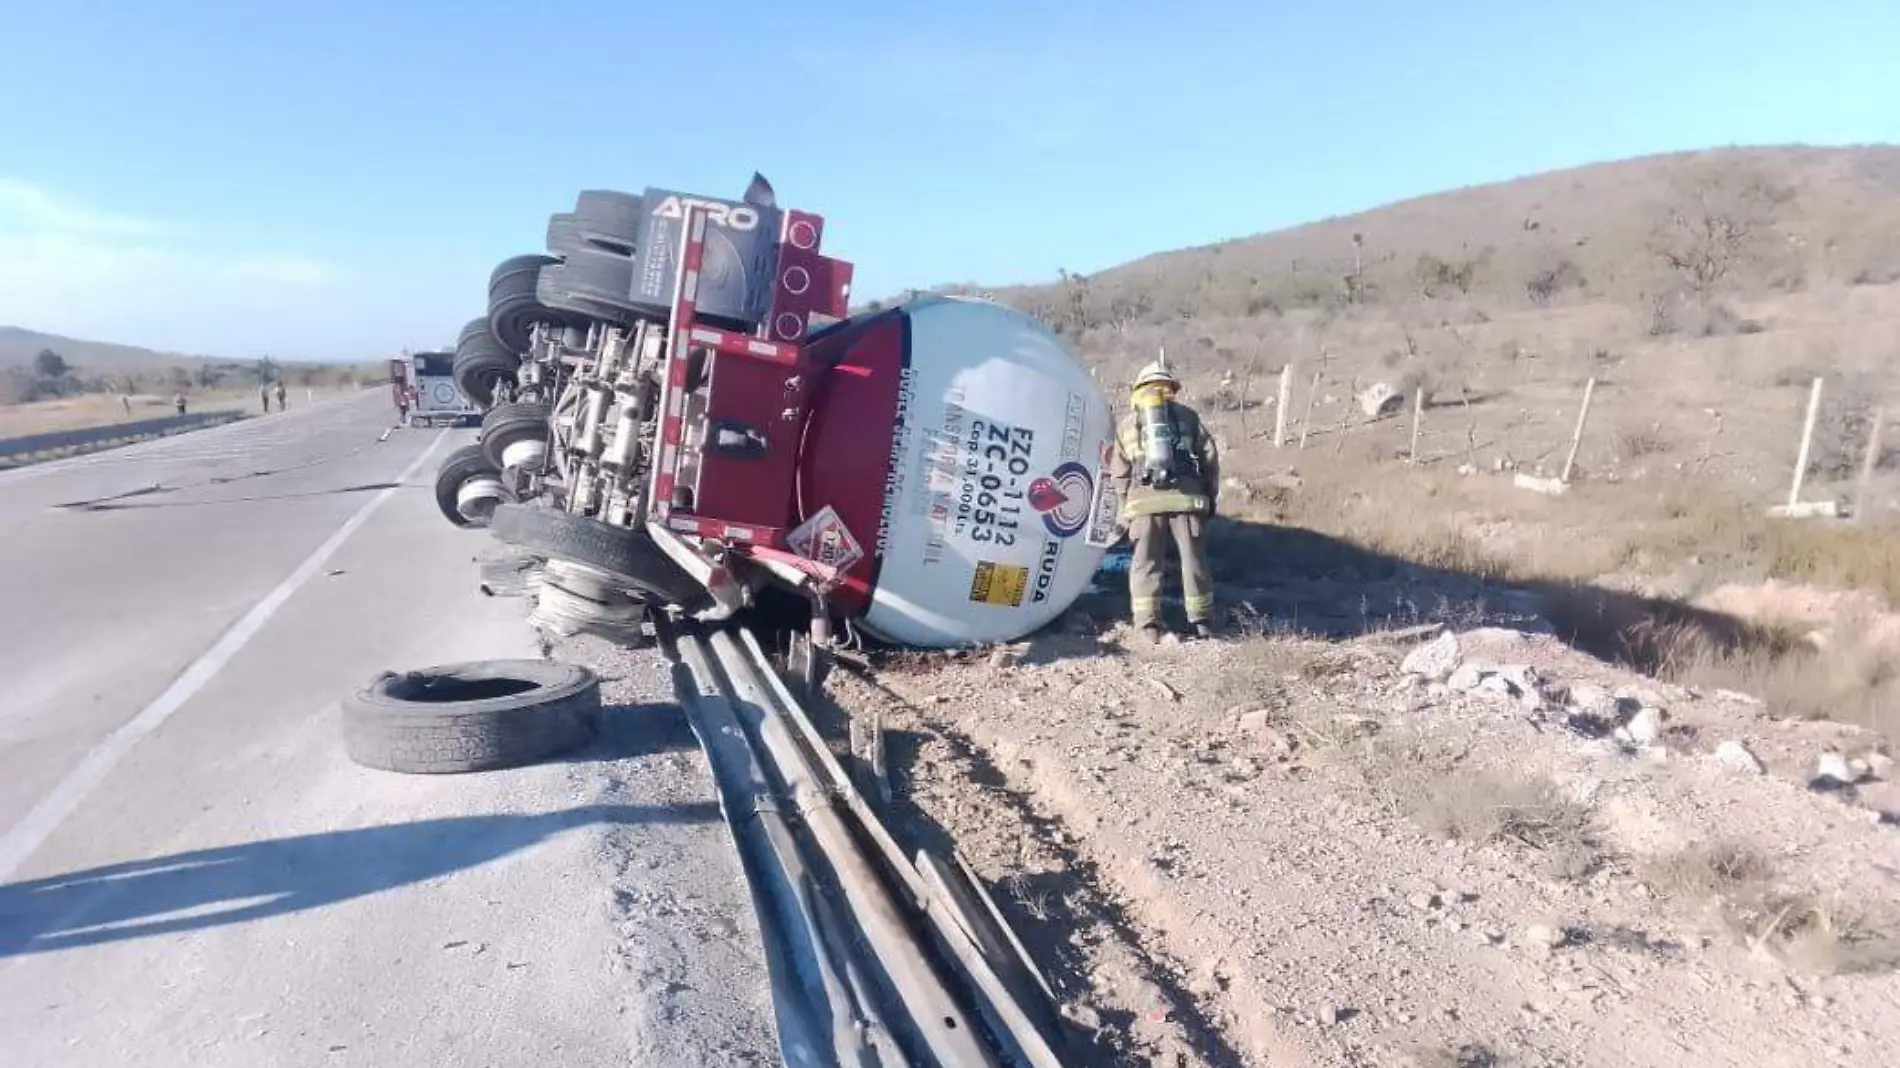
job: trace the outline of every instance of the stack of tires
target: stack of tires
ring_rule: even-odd
[[[530,458],[537,454],[533,444],[539,442],[542,455],[549,435],[547,404],[512,400],[519,370],[530,348],[535,324],[544,323],[563,328],[586,322],[581,316],[550,310],[535,298],[541,268],[559,260],[540,254],[510,257],[490,272],[487,316],[469,321],[458,336],[452,373],[458,389],[485,410],[482,435],[476,444],[454,450],[437,470],[435,493],[439,509],[452,524],[462,527],[487,526],[497,504],[514,499],[502,475],[510,457]],[[500,426],[499,436],[490,432]]]
[[[533,294],[541,306],[587,319],[631,327],[641,316],[632,301],[636,246],[645,207],[642,196],[611,190],[580,191],[572,212],[550,216],[546,239],[549,256],[539,272]]]
[[[641,317],[630,300],[636,243],[643,214],[643,197],[613,190],[590,190],[579,193],[573,211],[549,217],[546,254],[526,254],[505,259],[490,273],[487,316],[468,321],[458,338],[453,373],[457,387],[485,411],[478,443],[453,452],[437,472],[436,497],[443,514],[456,526],[487,526],[498,503],[514,500],[501,473],[511,466],[526,467],[540,463],[551,439],[551,398],[517,397],[515,389],[523,358],[529,353],[537,323],[565,331],[572,345],[593,321],[630,326]]]

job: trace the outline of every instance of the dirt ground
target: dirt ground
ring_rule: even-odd
[[[1120,1065],[1882,1065],[1900,1045],[1900,787],[1880,735],[1836,723],[1778,718],[1749,694],[1664,684],[1617,669],[1561,642],[1530,601],[1423,568],[1351,557],[1314,539],[1292,543],[1281,580],[1224,595],[1245,607],[1223,640],[1149,646],[1126,633],[1112,583],[1027,644],[968,654],[899,655],[833,671],[825,686],[840,712],[883,727],[893,823],[924,845],[956,845],[989,883],[1077,1023],[1093,1032],[1102,1063]]]

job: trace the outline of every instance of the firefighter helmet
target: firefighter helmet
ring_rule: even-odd
[[[1133,384],[1133,389],[1140,389],[1145,386],[1156,385],[1178,390],[1180,383],[1170,370],[1157,360],[1142,368]]]

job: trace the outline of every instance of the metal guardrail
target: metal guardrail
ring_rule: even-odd
[[[661,646],[673,664],[675,688],[706,754],[759,914],[778,1019],[781,1054],[789,1067],[890,1068],[901,1065],[1061,1068],[1071,1040],[1044,980],[966,864],[922,851],[907,858],[831,751],[749,630],[707,632],[668,624],[660,629]]]
[[[243,417],[242,413],[230,410],[179,415],[118,423],[95,427],[22,436],[0,440],[0,464],[14,464],[40,454],[75,449],[88,451],[109,445],[229,423]]]

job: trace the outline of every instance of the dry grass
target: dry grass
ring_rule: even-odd
[[[1302,483],[1291,489],[1272,486],[1261,471],[1250,472],[1258,497],[1234,510],[1244,519],[1303,527],[1375,553],[1430,569],[1528,588],[1542,596],[1546,613],[1567,641],[1605,659],[1672,681],[1737,690],[1763,697],[1779,715],[1853,722],[1900,739],[1900,651],[1843,641],[1818,651],[1806,638],[1813,625],[1744,620],[1665,597],[1645,597],[1602,586],[1608,578],[1625,585],[1635,576],[1673,577],[1686,597],[1724,583],[1781,580],[1825,589],[1867,592],[1900,606],[1900,535],[1878,527],[1774,520],[1761,513],[1698,499],[1684,487],[1651,493],[1622,486],[1585,486],[1557,499],[1512,490],[1502,479],[1460,477],[1444,471],[1318,457],[1301,467]],[[1246,472],[1244,456],[1230,466]]]
[[[1255,708],[1267,697],[1285,690],[1285,676],[1296,674],[1309,679],[1335,673],[1342,658],[1336,648],[1326,643],[1274,635],[1262,623],[1248,624],[1242,622],[1242,634],[1231,638],[1220,668],[1208,691],[1208,703],[1220,708],[1242,707]]]
[[[1458,476],[1442,468],[1422,469],[1315,454],[1298,458],[1303,484],[1293,490],[1266,486],[1260,456],[1236,457],[1227,467],[1262,486],[1260,498],[1240,515],[1299,526],[1346,540],[1367,550],[1480,577],[1528,581],[1592,581],[1630,568],[1658,575],[1688,566],[1710,581],[1779,579],[1839,589],[1868,590],[1900,606],[1900,535],[1876,525],[1771,520],[1761,508],[1720,503],[1687,482],[1658,490],[1612,485],[1584,485],[1557,499],[1519,491],[1503,478]],[[1509,532],[1508,542],[1476,535],[1489,527]]]
[[[1593,815],[1587,807],[1564,795],[1553,783],[1538,777],[1512,775],[1468,764],[1466,753],[1443,742],[1406,732],[1360,739],[1346,750],[1369,798],[1385,813],[1408,819],[1428,835],[1480,846],[1498,844],[1526,849],[1540,855],[1551,874],[1565,878],[1584,878],[1599,867],[1604,859]]]
[[[1644,866],[1642,877],[1652,890],[1664,899],[1685,902],[1707,902],[1725,899],[1766,883],[1774,874],[1766,859],[1742,842],[1723,842],[1691,845],[1656,858]]]
[[[1774,883],[1774,870],[1768,860],[1742,843],[1727,841],[1692,845],[1656,858],[1644,866],[1641,877],[1665,902],[1713,909],[1731,935],[1752,951],[1769,954],[1797,970],[1820,976],[1892,970],[1900,966],[1900,942],[1870,915],[1829,895],[1789,889]]]
[[[170,396],[135,395],[128,414],[117,395],[90,394],[81,396],[16,405],[0,406],[0,439],[27,435],[89,428],[174,415],[175,411]],[[188,412],[239,411],[259,412],[256,389],[235,390],[195,391],[188,396]],[[289,404],[292,410],[306,403],[303,386],[288,389]],[[314,388],[315,398],[322,399],[344,392],[355,393],[355,389]],[[277,411],[273,396],[272,413]]]
[[[1466,1043],[1455,1047],[1443,1046],[1416,1046],[1404,1052],[1403,1064],[1408,1068],[1502,1068],[1509,1063],[1489,1046],[1480,1043]]]
[[[1647,426],[1626,428],[1615,435],[1614,440],[1615,454],[1626,462],[1648,457],[1668,454],[1674,445],[1658,423]]]
[[[1829,720],[1863,726],[1892,738],[1900,738],[1900,653],[1844,640],[1840,644],[1817,650],[1805,645],[1790,649],[1750,649],[1710,654],[1690,660],[1685,669],[1671,673],[1675,679],[1689,683],[1735,690],[1761,697],[1775,715],[1814,720]]]
[[[1793,969],[1817,975],[1865,974],[1900,969],[1900,940],[1870,915],[1829,895],[1769,888],[1747,901],[1731,904],[1727,917],[1732,931],[1753,951],[1769,953]]]
[[[117,396],[88,395],[0,407],[0,438],[87,428],[171,415],[175,412],[169,397],[135,396],[128,415]],[[196,395],[189,399],[189,411],[222,411],[240,407],[243,396],[233,391],[225,394]],[[250,401],[255,404],[255,393],[250,393]]]

